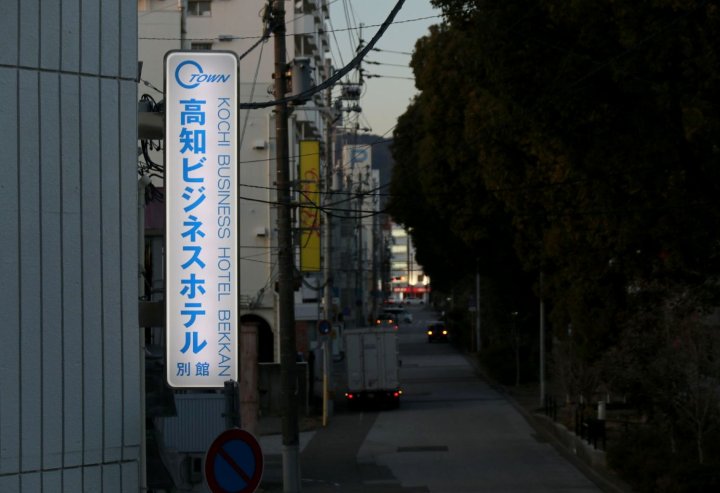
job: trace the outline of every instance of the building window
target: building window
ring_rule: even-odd
[[[192,42],[191,45],[191,49],[194,50],[199,50],[208,51],[212,49],[212,43],[210,42]]]
[[[211,16],[211,1],[207,0],[188,0],[188,16]]]

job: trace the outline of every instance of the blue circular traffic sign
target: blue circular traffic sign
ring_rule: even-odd
[[[330,333],[332,328],[332,324],[327,320],[320,320],[318,323],[317,328],[318,326],[318,332],[322,335],[326,335]]]
[[[247,431],[236,428],[224,431],[213,442],[207,452],[205,462],[205,478],[212,493],[253,493],[259,485],[263,470],[263,456],[257,439]]]

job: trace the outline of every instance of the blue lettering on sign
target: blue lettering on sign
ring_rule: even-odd
[[[191,332],[185,332],[185,343],[182,349],[179,351],[184,354],[190,349],[192,348],[192,352],[196,354],[200,352],[208,344],[204,339],[201,343],[199,340],[199,333],[195,331]]]
[[[192,89],[197,87],[202,83],[226,83],[230,78],[230,74],[208,74],[204,73],[202,66],[197,62],[193,60],[186,60],[177,65],[175,72],[175,78],[178,84],[185,89]]]
[[[350,155],[350,164],[354,166],[361,163],[364,163],[369,160],[369,154],[367,149],[363,148],[351,148]]]

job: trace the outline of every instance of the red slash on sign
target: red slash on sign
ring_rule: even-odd
[[[263,469],[263,456],[258,442],[252,434],[240,429],[229,429],[219,435],[210,446],[206,455],[205,464],[205,477],[210,490],[214,493],[251,493],[256,490],[261,480]]]

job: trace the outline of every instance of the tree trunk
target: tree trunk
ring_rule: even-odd
[[[520,346],[519,339],[517,336],[515,339],[515,356],[516,376],[516,380],[515,385],[517,388],[520,384]]]
[[[697,442],[698,462],[700,465],[704,464],[704,456],[703,433],[702,426],[698,423],[697,432],[697,437],[696,444]]]

